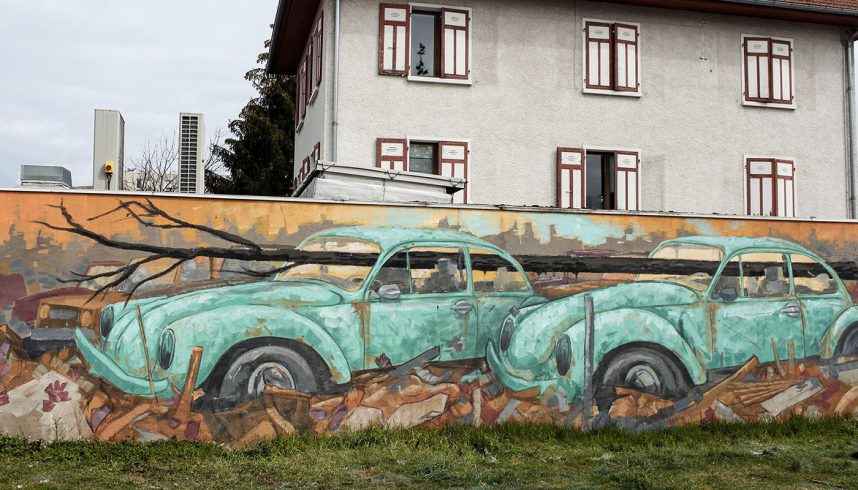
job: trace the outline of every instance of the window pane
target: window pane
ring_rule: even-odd
[[[591,209],[603,209],[604,203],[602,173],[602,155],[598,154],[586,154],[586,208]]]
[[[371,290],[377,292],[381,286],[388,285],[397,285],[402,294],[408,294],[410,291],[410,278],[407,267],[406,251],[401,251],[388,259],[379,271],[370,287]]]
[[[437,144],[431,143],[411,143],[409,151],[409,171],[433,174],[436,174],[436,164]]]
[[[790,256],[794,280],[795,290],[797,294],[825,294],[837,292],[837,286],[833,278],[821,264],[810,257],[802,255],[794,254]]]
[[[740,291],[740,287],[741,277],[738,257],[735,257],[726,264],[719,277],[713,292],[720,297],[725,289],[732,289],[737,296]]]
[[[782,297],[789,294],[789,277],[786,272],[784,255],[776,253],[753,253],[741,255],[743,296],[752,298],[769,297]]]
[[[471,249],[470,252],[473,278],[475,291],[486,292],[503,292],[524,291],[528,290],[526,280],[518,271],[512,263],[493,252],[479,249]]]
[[[467,287],[466,272],[462,250],[452,248],[413,248],[408,253],[413,294],[427,294],[464,291]]]
[[[411,18],[411,75],[418,76],[438,77],[438,65],[436,61],[440,45],[437,41],[438,29],[440,14],[429,12],[413,12]]]

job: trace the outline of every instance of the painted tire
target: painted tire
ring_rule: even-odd
[[[316,393],[319,389],[319,384],[312,368],[303,356],[288,347],[275,345],[254,348],[242,353],[231,362],[220,383],[218,398],[234,400],[240,402],[260,398],[266,385],[308,393]]]
[[[858,357],[858,326],[853,326],[846,334],[843,338],[839,347],[837,354],[833,359],[835,359],[841,356],[854,357]]]
[[[598,380],[598,384],[604,387],[626,387],[654,394],[662,398],[675,399],[685,396],[690,388],[681,370],[674,361],[664,354],[654,349],[643,347],[635,347],[611,357]]]

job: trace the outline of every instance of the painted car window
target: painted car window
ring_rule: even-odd
[[[372,266],[304,263],[289,268],[277,276],[277,280],[294,279],[309,279],[325,282],[348,291],[355,291],[360,288],[372,269]],[[365,253],[376,254],[380,253],[380,246],[375,243],[352,237],[343,237],[329,236],[309,239],[299,246],[298,250],[311,252],[318,251],[344,253]]]
[[[470,253],[474,290],[480,292],[512,292],[528,290],[527,281],[511,262],[494,252],[481,249],[470,249]]]
[[[683,274],[642,274],[637,277],[637,281],[657,281],[672,282],[699,291],[707,290],[723,257],[723,252],[720,248],[704,245],[680,243],[669,243],[654,252],[650,257],[654,259],[673,260],[683,260],[700,261],[695,270],[689,271]]]
[[[714,289],[714,297],[719,297],[723,295],[724,290],[731,289],[734,291],[734,296],[739,294],[742,284],[740,262],[739,256],[735,256],[726,264],[722,270]]]
[[[180,266],[178,276],[178,282],[197,281],[211,279],[211,265],[208,257],[199,257],[192,260],[185,262]]]
[[[106,274],[115,271],[124,264],[121,263],[117,264],[94,264],[87,268],[85,275],[88,276],[95,276],[99,274]],[[78,287],[96,290],[108,285],[115,277],[110,276],[103,277],[95,277],[79,283]]]
[[[827,294],[837,292],[838,287],[836,282],[823,265],[814,259],[808,256],[799,254],[791,254],[790,258],[792,269],[794,284],[796,293],[805,295],[812,294]]]
[[[407,252],[403,250],[391,256],[379,270],[371,286],[371,290],[377,292],[381,286],[388,285],[396,285],[402,294],[406,294],[410,293],[410,276],[408,271]]]
[[[464,291],[467,287],[466,269],[462,250],[454,248],[412,248],[408,252],[409,269],[413,294],[429,294]]]
[[[124,292],[129,292],[133,289],[135,285],[148,278],[149,280],[140,286],[136,291],[138,293],[145,293],[161,289],[174,283],[177,273],[175,269],[169,272],[165,273],[168,269],[175,264],[175,260],[171,259],[157,259],[141,264],[135,270],[123,283],[119,285],[118,290]],[[139,260],[134,260],[131,262],[139,262]],[[152,279],[153,276],[159,277]],[[157,276],[162,273],[166,274]]]
[[[778,253],[767,253],[749,253],[740,255],[742,296],[750,298],[782,297],[789,295],[789,277],[786,267],[785,255]]]

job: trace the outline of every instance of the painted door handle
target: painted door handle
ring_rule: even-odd
[[[789,303],[780,311],[790,317],[796,317],[800,315],[801,311],[799,305],[795,303]]]
[[[464,315],[468,313],[473,310],[473,305],[471,302],[464,300],[460,300],[455,303],[452,308],[455,312],[461,315]]]

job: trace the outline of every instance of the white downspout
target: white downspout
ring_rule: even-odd
[[[858,31],[854,31],[845,39],[846,55],[846,78],[847,82],[846,91],[846,135],[848,162],[848,170],[849,180],[848,184],[849,194],[848,198],[849,218],[854,219],[858,218],[858,202],[856,199],[856,163],[855,140],[855,106],[856,102],[855,91],[855,42],[858,37]]]
[[[338,92],[339,70],[339,56],[340,34],[340,0],[335,0],[335,13],[333,67],[332,107],[331,130],[331,162],[337,163],[337,151],[338,115]]]

